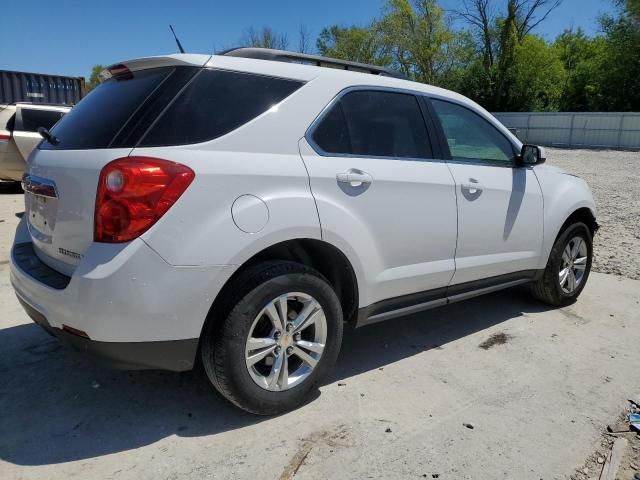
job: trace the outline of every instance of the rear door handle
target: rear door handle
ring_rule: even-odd
[[[373,180],[370,174],[356,169],[351,169],[346,172],[337,174],[336,178],[339,183],[347,184],[353,187],[359,187],[363,185],[367,185],[371,184]]]

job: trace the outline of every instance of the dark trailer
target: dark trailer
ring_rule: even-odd
[[[81,77],[73,77],[14,71],[0,70],[0,104],[9,104],[21,102],[39,103],[61,105],[74,105],[85,95],[85,79]]]

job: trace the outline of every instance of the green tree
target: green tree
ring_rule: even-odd
[[[513,68],[516,62],[516,52],[519,41],[517,23],[517,11],[516,0],[509,0],[508,5],[507,15],[500,23],[500,35],[498,55],[498,60],[495,73],[495,83],[493,104],[491,106],[494,111],[510,111],[512,93],[511,89],[514,82],[514,73]]]
[[[287,35],[279,33],[269,27],[263,27],[258,31],[254,27],[250,27],[240,41],[242,46],[249,47],[264,48],[286,50],[289,43]]]
[[[463,73],[460,85],[461,92],[478,101],[490,110],[503,111],[514,103],[510,100],[513,83],[513,70],[515,66],[517,46],[541,23],[546,20],[551,12],[560,5],[562,0],[503,0],[502,6],[496,0],[460,0],[460,9],[453,11],[457,17],[465,21],[475,42],[478,54]]]
[[[640,0],[617,0],[616,3],[624,9],[628,15],[637,21],[640,21]]]
[[[516,46],[513,64],[509,97],[509,103],[505,104],[505,109],[515,111],[557,111],[561,103],[565,82],[566,71],[557,50],[538,36],[528,35]]]
[[[371,64],[382,65],[389,65],[391,57],[384,42],[382,34],[376,26],[372,24],[366,27],[341,27],[336,25],[324,28],[321,32],[317,40],[317,49],[320,55],[341,59]]]
[[[616,18],[609,16],[602,17],[600,22],[604,35],[604,45],[601,65],[597,107],[604,111],[640,111],[640,31],[637,20],[628,13],[624,12]]]
[[[599,101],[599,94],[601,78],[602,64],[605,53],[605,42],[603,37],[589,37],[579,27],[576,31],[566,30],[557,37],[553,45],[557,52],[566,72],[564,87],[559,109],[563,111],[587,111],[598,107]]]
[[[438,84],[455,65],[456,51],[459,45],[456,41],[458,37],[445,20],[444,10],[438,6],[436,0],[387,0],[382,19],[378,21],[378,27],[382,33],[384,42],[391,54],[393,64],[402,72],[415,80],[427,83]]]
[[[89,81],[85,84],[87,93],[97,87],[101,82],[100,76],[99,75],[105,67],[97,63],[92,69],[90,76]]]

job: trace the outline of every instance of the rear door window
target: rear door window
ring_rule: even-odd
[[[203,69],[172,103],[138,145],[143,147],[178,145],[197,143],[215,139],[234,130],[260,115],[279,103],[302,86],[303,82],[254,74],[210,69]]]
[[[53,145],[46,141],[41,144],[42,149],[70,150],[81,149],[94,149],[107,148],[116,135],[132,115],[172,71],[171,67],[165,67],[139,71],[105,81],[74,107],[55,127],[52,132],[59,140],[58,145]]]
[[[21,108],[20,110],[21,124],[18,129],[19,130],[27,132],[37,132],[39,127],[43,127],[47,129],[51,129],[64,115],[64,112],[49,110],[42,110],[30,108]]]
[[[424,120],[418,101],[414,95],[394,92],[358,90],[344,94],[331,108],[312,133],[312,139],[325,154],[402,158],[432,158],[432,152]]]

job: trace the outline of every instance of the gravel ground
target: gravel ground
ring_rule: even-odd
[[[619,275],[638,280],[640,279],[640,152],[549,149],[546,150],[549,164],[558,166],[585,179],[592,189],[597,207],[597,220],[601,227],[595,238],[595,256],[593,266],[594,271]]]

